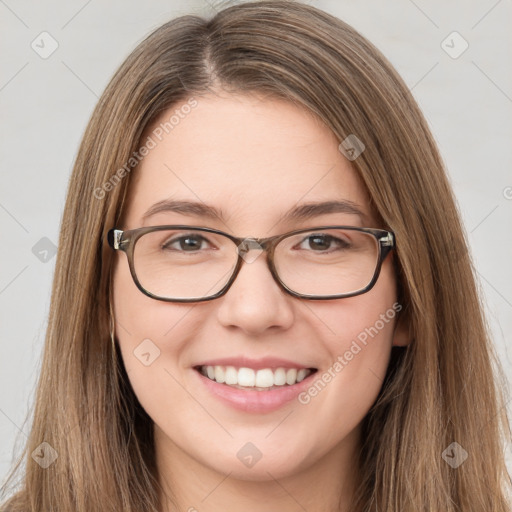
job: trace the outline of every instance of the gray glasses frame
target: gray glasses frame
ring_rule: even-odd
[[[110,229],[107,235],[108,243],[112,249],[122,251],[126,253],[132,278],[140,291],[151,298],[167,302],[178,302],[182,303],[207,301],[215,299],[225,294],[234,282],[244,261],[242,254],[246,254],[252,248],[261,249],[267,253],[267,263],[270,271],[275,281],[286,293],[299,298],[311,300],[327,300],[350,297],[365,293],[372,289],[376,282],[380,273],[382,263],[391,250],[395,248],[395,236],[393,232],[381,229],[334,225],[305,228],[266,238],[236,237],[227,233],[211,228],[182,225],[164,225],[139,228],[125,231],[114,228]],[[237,247],[238,253],[237,263],[227,284],[218,293],[198,299],[175,299],[156,296],[144,288],[138,280],[134,266],[134,250],[137,240],[144,235],[151,232],[172,229],[182,229],[190,231],[204,231],[214,233],[225,237],[232,241]],[[326,229],[338,229],[358,231],[371,234],[377,240],[379,252],[373,277],[367,286],[359,290],[344,294],[323,296],[315,295],[305,295],[295,292],[286,286],[280,279],[274,265],[274,255],[275,247],[284,239],[293,235],[305,232],[325,230]]]

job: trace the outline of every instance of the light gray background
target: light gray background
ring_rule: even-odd
[[[31,425],[23,423],[32,402],[46,325],[55,259],[51,252],[36,257],[44,236],[56,245],[67,183],[81,136],[98,97],[121,62],[148,33],[173,17],[190,13],[209,15],[226,2],[155,0],[144,2],[113,0],[49,0],[42,2],[19,0],[0,0],[0,167],[1,177],[0,200],[1,253],[0,276],[0,480],[4,478],[11,461],[16,440],[23,443]],[[320,0],[307,2],[344,19],[374,43],[390,60],[412,90],[431,127],[449,171],[470,241],[495,342],[508,376],[512,375],[510,344],[512,332],[512,141],[512,48],[510,31],[512,9],[511,0],[448,1],[428,0]],[[42,45],[40,34],[46,30],[59,43],[56,51],[45,60],[32,49],[31,43]],[[470,46],[456,59],[444,51],[458,52],[464,43],[454,35],[446,39],[455,30]]]

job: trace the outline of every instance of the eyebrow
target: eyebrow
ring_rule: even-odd
[[[325,214],[338,213],[357,215],[363,220],[367,216],[358,208],[357,204],[347,200],[331,200],[329,201],[304,203],[296,206],[279,218],[278,222],[303,221]],[[154,204],[145,212],[142,218],[144,222],[149,217],[158,213],[171,212],[208,219],[226,221],[226,216],[222,209],[209,205],[205,203],[185,200],[177,200],[165,199]]]

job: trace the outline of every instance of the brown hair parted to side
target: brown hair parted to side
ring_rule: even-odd
[[[507,386],[488,333],[459,214],[439,153],[425,120],[409,90],[387,59],[369,42],[346,23],[314,7],[290,1],[278,0],[246,3],[228,7],[209,20],[190,15],[171,20],[147,37],[122,64],[103,93],[86,129],[71,177],[61,228],[47,333],[31,431],[24,453],[11,473],[8,483],[20,472],[19,487],[3,509],[13,512],[138,512],[159,510],[152,423],[136,399],[127,378],[120,355],[111,344],[109,302],[113,253],[104,240],[108,230],[119,223],[124,201],[148,127],[170,106],[221,89],[232,93],[256,93],[293,102],[320,118],[341,142],[353,134],[365,144],[365,151],[352,163],[367,188],[374,209],[396,236],[396,268],[403,322],[407,321],[413,341],[391,364],[379,397],[365,419],[360,465],[361,482],[352,510],[366,512],[510,512],[505,496],[511,481],[504,461],[503,436],[511,437],[502,388]],[[44,440],[59,453],[55,463],[43,470],[30,456]],[[456,470],[446,463],[441,454],[455,441],[470,455]]]

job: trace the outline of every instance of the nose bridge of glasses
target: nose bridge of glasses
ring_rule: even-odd
[[[264,251],[266,244],[258,242],[258,239],[252,238],[245,238],[237,247],[239,254],[243,256],[251,250]]]

